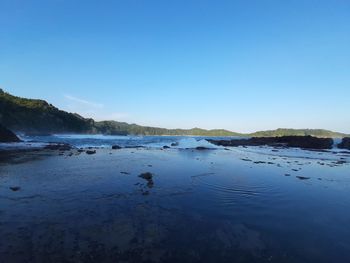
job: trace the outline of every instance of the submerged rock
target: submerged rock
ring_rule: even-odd
[[[21,189],[19,186],[13,186],[8,188],[10,188],[10,190],[15,191],[17,191]]]
[[[114,150],[121,149],[122,147],[118,145],[113,145],[112,148]]]
[[[280,137],[255,137],[248,139],[219,140],[207,139],[207,141],[216,145],[223,146],[231,146],[235,147],[240,146],[261,146],[265,145],[272,146],[295,147],[303,148],[308,149],[331,149],[333,144],[333,139],[329,138],[319,138],[311,136],[282,136]]]
[[[338,148],[345,149],[346,149],[350,150],[350,137],[347,137],[343,138],[341,143],[339,145],[338,143]]]
[[[197,148],[196,146],[196,150],[211,150],[211,148],[204,147],[202,146],[198,146]]]
[[[301,180],[306,180],[310,179],[310,177],[298,176],[295,177]]]
[[[51,143],[53,144],[46,145],[44,148],[44,149],[51,150],[64,151],[68,151],[72,149],[72,146],[68,144],[64,143]]]
[[[86,153],[87,154],[89,155],[96,154],[96,150],[87,150]]]
[[[146,172],[141,174],[140,173],[139,177],[144,179],[147,180],[151,180],[153,178],[153,174],[149,172]]]
[[[11,131],[0,124],[0,142],[21,142],[21,140]]]
[[[142,173],[138,176],[141,178],[145,179],[147,182],[147,186],[150,188],[152,188],[154,184],[153,179],[153,174],[149,172],[144,172],[146,173]]]

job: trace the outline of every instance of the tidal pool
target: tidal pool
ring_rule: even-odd
[[[201,150],[189,149],[122,149],[118,150],[98,149],[96,154],[90,155],[73,150],[59,154],[55,152],[29,152],[2,162],[0,168],[0,262],[316,262],[348,262],[350,258],[350,154],[338,152],[310,152],[299,150],[274,149],[267,147],[238,148]],[[138,175],[147,172],[152,173],[152,178],[143,178]]]

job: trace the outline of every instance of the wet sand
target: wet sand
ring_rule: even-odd
[[[350,155],[345,153],[317,152],[308,157],[288,156],[284,155],[283,149],[238,147],[225,150],[165,149],[97,149],[96,154],[88,154],[74,150],[61,152],[55,151],[26,152],[2,158],[0,165],[0,254],[1,262],[346,262],[350,257],[350,231],[348,226],[350,221]],[[139,175],[146,172],[151,173],[152,177]]]

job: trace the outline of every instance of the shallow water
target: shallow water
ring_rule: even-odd
[[[155,147],[144,149],[123,149],[119,150],[99,149],[95,155],[79,154],[73,149],[74,156],[68,156],[69,151],[60,157],[56,152],[47,156],[39,152],[33,153],[22,162],[3,163],[0,167],[0,256],[3,262],[206,262],[347,262],[350,257],[350,165],[350,155],[342,153],[314,152],[292,149],[273,149],[268,147],[224,148],[202,151],[180,148],[162,150]],[[154,174],[151,182],[139,177],[142,172],[150,172]],[[20,186],[19,191],[10,190],[14,186]]]

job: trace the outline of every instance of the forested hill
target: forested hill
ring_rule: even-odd
[[[116,121],[108,121],[96,122],[92,119],[87,119],[75,113],[70,113],[60,110],[52,105],[43,100],[22,98],[10,94],[0,89],[0,123],[6,127],[17,132],[24,132],[30,134],[68,133],[89,133],[94,134],[98,133],[118,135],[127,135],[131,134],[144,135],[187,135],[220,136],[236,136],[240,134],[224,130],[207,130],[196,128],[187,130],[183,129],[169,129],[153,127],[148,127]]]
[[[307,136],[309,135],[317,137],[339,137],[337,138],[348,136],[347,134],[335,132],[327,130],[321,129],[284,129],[280,128],[275,130],[261,131],[250,134],[250,136],[255,137],[269,137],[290,136]]]
[[[0,90],[0,123],[11,130],[32,133],[58,133],[65,132],[84,133],[88,131],[93,131],[92,127],[95,122],[91,119],[86,119],[76,114],[68,113],[57,108],[43,100],[31,99],[22,98],[10,95],[2,90]]]
[[[290,129],[280,129],[269,131],[263,131],[250,134],[243,134],[221,129],[207,130],[198,128],[188,129],[167,129],[163,128],[142,126],[135,124],[129,124],[124,122],[108,121],[97,122],[92,119],[85,118],[75,113],[70,113],[60,110],[52,105],[43,100],[33,99],[28,99],[14,96],[0,89],[0,124],[14,131],[32,134],[65,133],[81,133],[96,134],[98,133],[116,135],[184,135],[207,136],[254,136],[259,137],[293,135],[311,135],[319,137],[342,137],[346,136],[345,134],[324,130],[298,129],[300,130]]]

